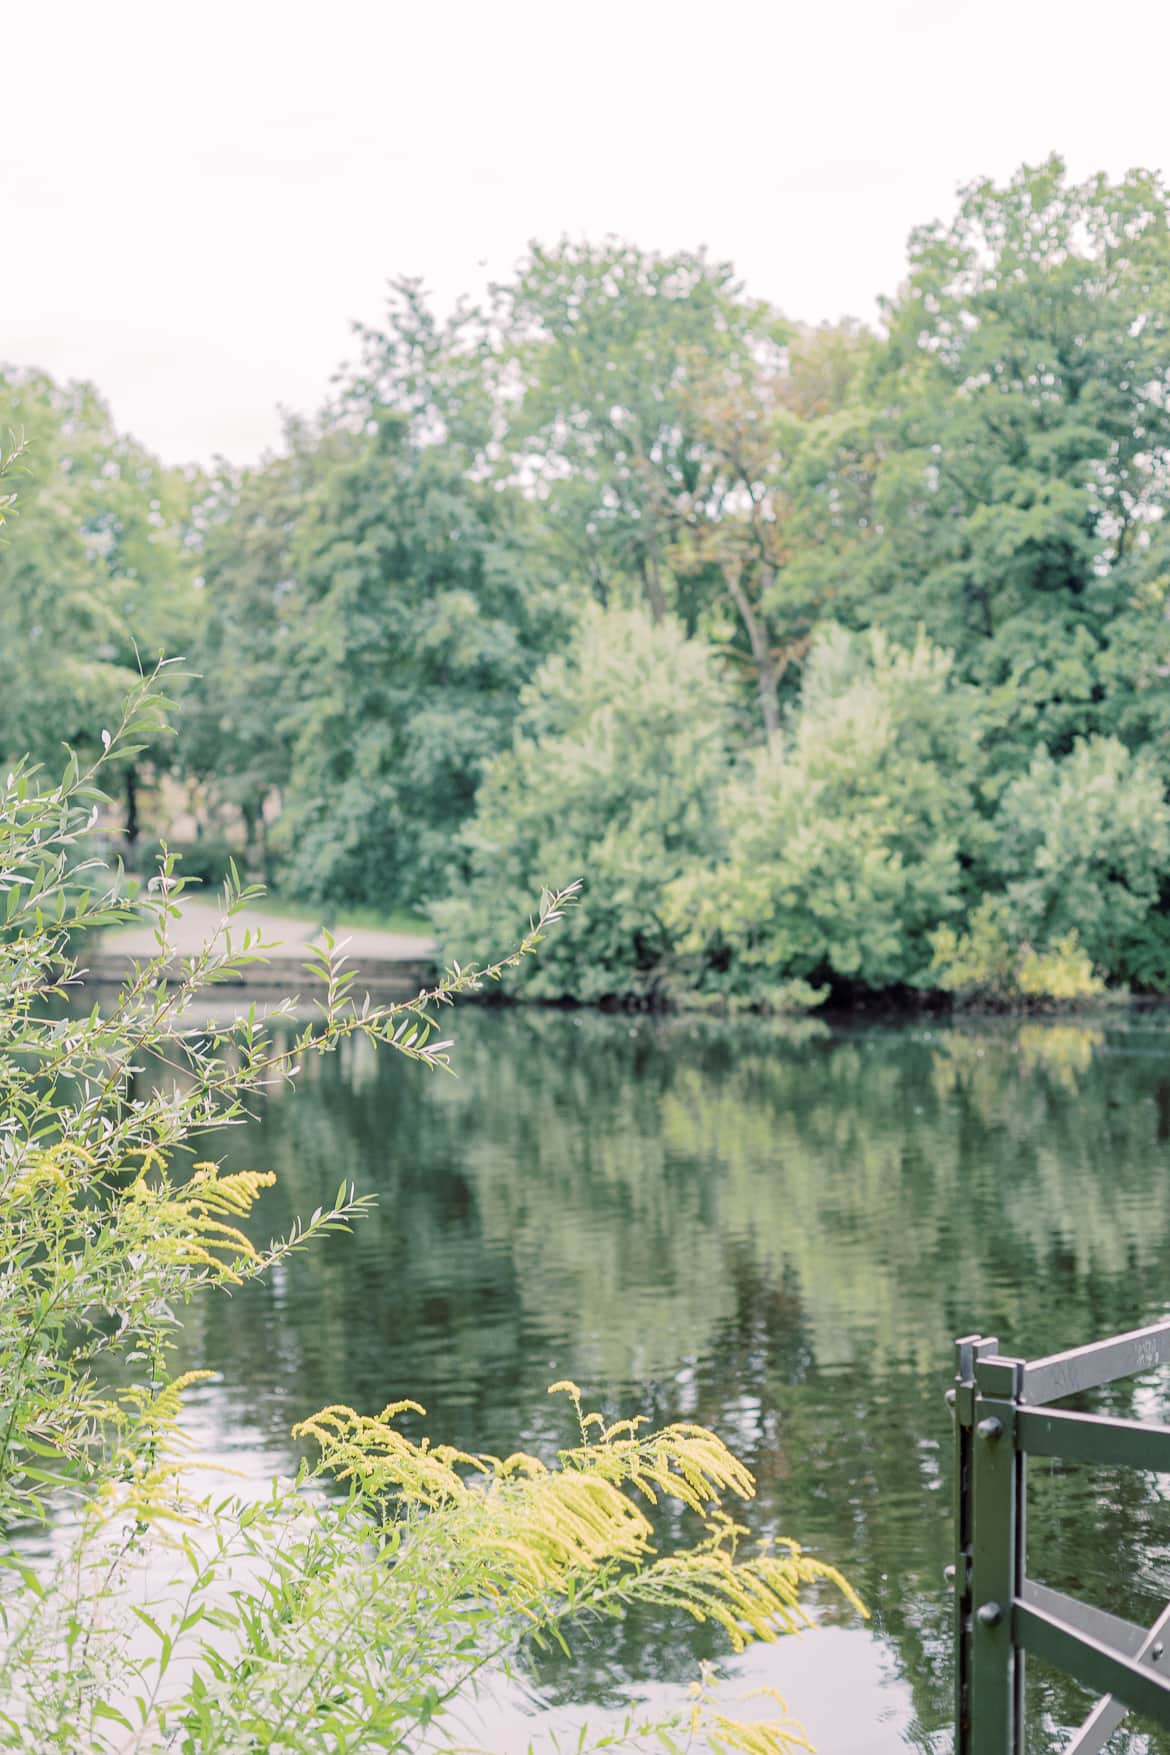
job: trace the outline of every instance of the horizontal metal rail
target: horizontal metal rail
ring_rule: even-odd
[[[1170,1670],[1166,1644],[1167,1631],[1170,1627],[1170,1605],[1144,1634],[1135,1650],[1132,1641],[1133,1624],[1096,1610],[1089,1611],[1093,1617],[1104,1617],[1112,1626],[1111,1637],[1106,1640],[1129,1657],[1149,1661],[1151,1667],[1165,1673]],[[1123,1724],[1129,1710],[1126,1704],[1111,1693],[1104,1696],[1092,1710],[1069,1744],[1064,1755],[1097,1755],[1117,1729]],[[1078,1610],[1084,1611],[1088,1605],[1077,1604]],[[1094,1633],[1094,1627],[1090,1625],[1085,1629]]]
[[[1029,1455],[1170,1472],[1170,1427],[1062,1410],[1019,1408],[1016,1418],[1016,1437],[1019,1447]]]
[[[1040,1406],[1170,1362],[1170,1319],[1159,1323],[1024,1364],[1021,1400],[1032,1406]]]

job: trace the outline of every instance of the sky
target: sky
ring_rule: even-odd
[[[622,237],[660,251],[704,245],[734,262],[750,289],[796,319],[875,318],[877,296],[897,290],[912,226],[953,212],[959,185],[1063,152],[1075,176],[1139,166],[1170,170],[1170,135],[1164,89],[1170,34],[1166,0],[1125,0],[1106,11],[1083,0],[704,0],[238,0],[40,0],[6,13],[0,40],[0,361],[95,381],[119,422],[169,462],[252,461],[280,441],[281,408],[308,413],[326,397],[332,372],[353,353],[351,320],[376,321],[391,277],[418,275],[443,309],[509,274],[531,239]]]

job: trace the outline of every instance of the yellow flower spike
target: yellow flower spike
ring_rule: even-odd
[[[209,1369],[193,1369],[179,1375],[167,1385],[167,1389],[178,1394],[195,1383],[213,1380],[219,1375],[214,1371]]]
[[[610,1444],[619,1433],[626,1432],[631,1439],[635,1438],[640,1427],[647,1423],[647,1416],[640,1415],[632,1418],[619,1420],[602,1432],[601,1439],[602,1444]],[[590,1415],[586,1423],[590,1420],[596,1419],[599,1425],[603,1423],[599,1415]]]
[[[523,1452],[516,1452],[497,1464],[496,1473],[503,1478],[518,1473],[524,1473],[530,1476],[543,1475],[547,1473],[546,1465],[537,1458]]]
[[[30,1151],[26,1168],[15,1179],[10,1190],[11,1198],[28,1196],[38,1188],[50,1185],[59,1190],[69,1187],[71,1169],[80,1166],[86,1169],[97,1169],[97,1158],[88,1149],[71,1142],[63,1142],[48,1148]]]

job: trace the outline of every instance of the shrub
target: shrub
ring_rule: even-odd
[[[669,619],[655,623],[642,610],[592,610],[585,615],[568,652],[545,662],[523,694],[513,747],[490,765],[467,836],[473,876],[462,894],[432,911],[445,953],[463,958],[513,916],[516,897],[537,894],[543,873],[587,874],[582,904],[524,980],[527,995],[551,998],[654,1000],[670,989],[679,927],[667,922],[664,903],[672,881],[698,858],[710,857],[719,845],[718,797],[729,768],[731,724],[727,690],[713,650]]]
[[[1057,760],[1042,748],[1036,752],[1027,771],[1006,789],[995,820],[996,840],[991,870],[1004,886],[1018,940],[1044,944],[1075,933],[1092,963],[1121,978],[1133,973],[1162,929],[1156,913],[1161,884],[1170,862],[1170,813],[1153,759],[1133,755],[1115,738],[1079,739],[1071,753]]]
[[[950,657],[921,638],[912,650],[898,647],[876,632],[863,637],[828,628],[810,653],[800,708],[788,730],[755,754],[746,773],[728,785],[721,805],[727,855],[707,869],[696,863],[668,892],[666,918],[696,960],[697,979],[768,1002],[770,994],[799,992],[790,984],[844,982],[874,988],[929,982],[931,928],[960,908],[963,892],[960,847],[980,837],[973,789],[978,767],[979,728],[974,693],[954,683]]]
[[[1007,898],[988,896],[976,908],[965,932],[944,925],[933,935],[934,967],[940,989],[968,1002],[1000,1006],[1011,1006],[1036,1001],[1084,1001],[1102,994],[1104,987],[1074,929],[1038,949],[1021,939],[1020,924]]]
[[[304,1422],[321,1460],[256,1503],[197,1493],[180,1426],[186,1378],[171,1379],[167,1364],[179,1308],[192,1299],[252,1278],[361,1216],[363,1202],[347,1187],[283,1241],[258,1249],[243,1227],[271,1177],[184,1161],[194,1136],[234,1121],[268,1084],[292,1078],[302,1060],[360,1034],[432,1069],[446,1068],[450,1044],[436,1033],[437,1009],[513,966],[560,917],[571,893],[546,897],[539,922],[513,955],[489,969],[451,970],[432,991],[382,1009],[352,1003],[349,976],[322,951],[319,1013],[282,1048],[251,1013],[220,1027],[202,1021],[201,997],[263,953],[248,932],[215,936],[167,986],[168,932],[182,887],[170,859],[143,898],[120,896],[78,851],[92,823],[102,765],[159,728],[158,704],[144,685],[95,768],[43,789],[21,768],[0,792],[0,892],[6,899],[0,946],[0,1128],[0,1374],[6,1406],[0,1446],[0,1748],[92,1754],[181,1748],[188,1755],[261,1748],[290,1755],[449,1746],[464,1735],[457,1711],[484,1666],[503,1663],[529,1639],[562,1643],[573,1622],[648,1601],[720,1623],[734,1646],[801,1623],[800,1588],[815,1578],[846,1586],[833,1570],[782,1544],[749,1553],[720,1500],[750,1496],[752,1478],[714,1435],[690,1424],[646,1434],[634,1420],[608,1427],[577,1404],[578,1436],[553,1467],[521,1454],[502,1459],[467,1455],[404,1435],[401,1404],[370,1418],[332,1407]],[[159,949],[106,1007],[68,1015],[73,931],[122,921],[143,907],[154,919]],[[791,1746],[792,1722],[739,1723],[705,1694],[674,1723],[714,1749],[772,1752]],[[657,1556],[642,1503],[660,1494],[698,1521],[694,1546]],[[55,1563],[36,1570],[13,1532],[56,1519]],[[627,1747],[669,1744],[669,1725],[634,1714]],[[226,898],[229,920],[257,893],[231,883]],[[152,1084],[140,1076],[150,1064],[167,1071]]]

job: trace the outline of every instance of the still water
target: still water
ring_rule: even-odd
[[[225,1146],[229,1163],[278,1171],[268,1210],[273,1231],[332,1196],[342,1178],[377,1196],[377,1208],[352,1236],[329,1239],[267,1284],[197,1307],[184,1338],[184,1362],[221,1371],[193,1408],[207,1446],[258,1477],[294,1460],[287,1431],[298,1416],[331,1400],[373,1411],[401,1396],[424,1403],[429,1431],[468,1449],[553,1451],[572,1436],[550,1382],[572,1376],[605,1413],[696,1418],[721,1432],[758,1476],[753,1528],[792,1535],[848,1573],[873,1612],[867,1626],[827,1598],[816,1605],[818,1627],[730,1666],[748,1685],[776,1684],[825,1755],[950,1749],[949,1418],[944,1404],[953,1336],[979,1330],[1024,1356],[1078,1344],[1170,1313],[1170,1018],[1132,1013],[1094,1024],[787,1028],[528,1010],[468,1010],[457,1019],[456,1078],[437,1076],[359,1044],[318,1064]],[[1126,1614],[1151,1620],[1170,1595],[1170,1510],[1154,1477],[1035,1464],[1030,1489],[1030,1568],[1037,1577]],[[650,1618],[606,1631],[532,1676],[532,1694],[488,1701],[480,1733],[493,1749],[523,1751],[531,1734],[605,1718],[629,1693],[670,1695],[716,1650],[699,1630]],[[1036,1752],[1086,1707],[1080,1692],[1035,1665],[1028,1681]],[[1155,1374],[1092,1405],[1167,1418],[1170,1381]]]

